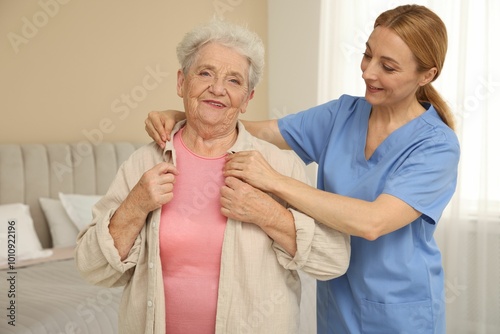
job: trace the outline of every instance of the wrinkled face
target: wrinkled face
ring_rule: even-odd
[[[246,58],[233,49],[214,43],[209,43],[200,49],[196,58],[186,75],[180,71],[178,72],[177,89],[178,95],[183,98],[187,121],[198,126],[234,129],[236,125],[239,113],[244,113],[249,102],[253,95],[254,91],[249,91],[249,63]]]
[[[361,64],[362,76],[366,84],[366,88],[365,97],[372,106],[378,106],[394,108],[406,105],[416,100],[415,94],[419,87],[426,84],[431,81],[435,74],[435,68],[425,72],[417,72],[417,64],[409,47],[404,43],[402,39],[391,30],[385,27],[379,26],[373,30],[366,44],[366,49]]]

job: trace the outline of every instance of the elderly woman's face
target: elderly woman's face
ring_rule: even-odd
[[[253,96],[253,91],[249,92],[249,63],[246,58],[233,49],[214,43],[209,43],[200,49],[194,63],[189,69],[186,75],[179,70],[178,75],[177,91],[179,96],[183,97],[185,110],[188,121],[197,122],[198,125],[235,128],[239,113],[245,113],[248,102]]]

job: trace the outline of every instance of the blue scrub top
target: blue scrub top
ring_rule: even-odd
[[[458,140],[453,131],[443,123],[433,106],[424,105],[428,111],[395,131],[381,143],[368,161],[365,157],[365,146],[371,105],[363,98],[344,95],[338,99],[302,112],[285,117],[278,122],[281,133],[291,148],[307,163],[318,162],[318,189],[372,202],[382,193],[390,194],[404,201],[423,214],[405,227],[371,241],[358,237],[351,237],[351,256],[350,265],[346,274],[333,280],[317,283],[318,334],[329,333],[445,333],[444,279],[440,253],[433,236],[437,222],[455,191],[460,150]]]

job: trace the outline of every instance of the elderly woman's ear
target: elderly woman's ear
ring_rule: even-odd
[[[242,104],[240,112],[242,114],[246,112],[246,109],[250,100],[253,99],[254,95],[254,90],[252,90],[249,94],[247,99],[246,102]]]
[[[177,95],[182,98],[183,96],[183,87],[184,79],[185,79],[183,71],[180,68],[177,73]]]

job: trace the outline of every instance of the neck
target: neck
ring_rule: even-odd
[[[373,124],[379,124],[384,125],[390,128],[398,128],[423,114],[425,111],[425,109],[418,101],[414,100],[413,102],[408,104],[395,107],[390,107],[374,106],[371,113],[370,118],[370,122]]]
[[[207,157],[216,157],[224,155],[233,145],[237,138],[238,132],[236,127],[228,131],[221,134],[216,134],[216,131],[207,131],[199,132],[187,124],[181,133],[182,139],[187,148],[197,155]]]

